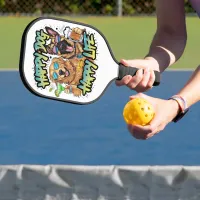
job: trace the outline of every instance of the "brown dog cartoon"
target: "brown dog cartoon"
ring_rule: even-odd
[[[76,58],[71,59],[69,60],[67,59],[65,60],[61,57],[57,58],[53,58],[51,64],[49,68],[49,73],[51,81],[57,84],[58,83],[62,84],[62,83],[66,84],[65,91],[67,93],[72,93],[76,96],[81,96],[82,92],[77,86],[79,83],[80,79],[82,79],[83,73],[84,62],[85,58],[80,59]]]
[[[77,28],[73,28],[69,35],[66,38],[64,35],[60,35],[58,32],[53,29],[49,27],[45,27],[45,29],[47,33],[50,37],[50,44],[46,45],[46,49],[49,54],[62,56],[64,58],[72,58],[78,56],[76,55],[81,55],[81,54],[83,51],[83,44],[84,43],[80,42],[80,38],[83,37],[84,29]]]

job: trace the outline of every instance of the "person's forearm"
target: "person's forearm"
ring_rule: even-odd
[[[178,95],[179,95],[185,98],[186,101],[188,106],[189,107],[198,102],[199,100],[200,102],[200,65],[194,72],[191,77],[186,84],[178,93]]]
[[[154,37],[150,47],[148,55],[147,54],[146,59],[155,59],[158,63],[160,72],[162,72],[168,67],[175,63],[182,55],[184,51],[186,44],[187,39],[187,35],[185,31],[177,32],[173,31],[169,32],[171,31],[162,30],[164,31],[157,31],[157,32]]]

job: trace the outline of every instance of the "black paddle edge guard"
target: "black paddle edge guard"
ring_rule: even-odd
[[[119,64],[119,74],[117,80],[121,80],[124,76],[128,75],[135,76],[137,71],[140,69],[133,67],[127,67],[120,63]],[[154,71],[155,76],[155,80],[153,86],[157,86],[160,85],[160,72],[156,71]]]

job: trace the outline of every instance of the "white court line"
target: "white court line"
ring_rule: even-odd
[[[177,72],[182,71],[193,71],[196,69],[190,68],[182,68],[178,69],[174,68],[175,69],[168,69],[164,71],[172,71],[176,72],[177,70]],[[10,72],[8,71],[12,72],[19,71],[16,67],[16,69],[14,69],[0,68],[0,72]]]
[[[17,69],[12,69],[0,68],[1,73],[2,72],[5,71],[6,72],[11,71],[9,72],[20,71]]]
[[[168,69],[164,71],[172,71],[176,72],[183,71],[194,71],[196,69],[190,68],[182,68],[178,69],[174,68],[175,69]]]
[[[167,69],[164,71],[193,71],[196,69],[190,68],[177,68],[179,69],[173,68],[175,69],[171,68],[173,69]],[[0,68],[0,71],[19,71],[19,69],[15,68],[11,69],[5,68]]]

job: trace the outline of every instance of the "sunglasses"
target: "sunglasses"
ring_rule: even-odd
[[[54,70],[58,70],[59,68],[59,64],[56,62],[53,64]],[[53,79],[56,80],[58,79],[58,74],[55,72],[53,72]]]

